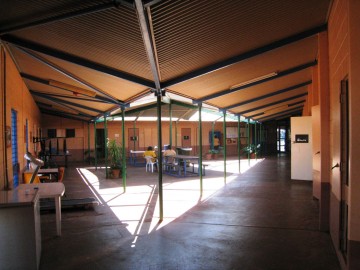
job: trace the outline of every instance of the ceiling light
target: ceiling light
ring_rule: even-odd
[[[238,87],[246,85],[263,80],[269,78],[273,77],[279,74],[277,72],[273,72],[271,73],[257,77],[253,79],[237,84],[230,87],[230,89],[238,88]]]
[[[92,97],[94,97],[96,96],[96,92],[89,90],[85,89],[75,86],[60,82],[53,80],[49,80],[49,85],[66,90],[71,91],[72,91],[74,95],[80,94]]]

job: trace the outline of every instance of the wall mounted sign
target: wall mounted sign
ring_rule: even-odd
[[[183,136],[184,141],[185,140],[189,140],[189,136]]]
[[[295,143],[308,143],[309,141],[309,135],[307,134],[296,134],[295,137]]]

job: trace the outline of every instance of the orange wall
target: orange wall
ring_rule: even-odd
[[[75,128],[76,138],[67,138],[67,148],[71,154],[68,161],[82,161],[84,158],[83,154],[88,148],[88,124],[78,121],[47,115],[43,115],[42,122],[44,137],[47,133],[47,130],[53,128],[57,129],[58,136],[65,136],[65,129]],[[146,149],[149,145],[153,146],[158,145],[158,139],[157,126],[156,122],[138,121],[140,122],[136,122],[135,128],[139,129],[139,149]],[[191,144],[193,148],[193,154],[197,154],[198,136],[198,122],[179,122],[176,126],[174,121],[172,127],[172,141],[173,147],[181,146],[181,128],[191,128]],[[122,132],[121,121],[107,121],[108,134],[108,138],[115,139],[121,143],[122,137]],[[209,150],[209,133],[212,129],[212,123],[203,121],[202,128],[203,153]],[[169,135],[170,137],[169,122],[162,122],[162,145],[170,143]],[[125,145],[127,152],[134,147],[128,145],[128,139],[129,129],[134,129],[134,122],[125,122]],[[227,151],[228,155],[237,155],[237,144],[232,144],[227,146]],[[90,149],[94,149],[94,124],[90,123]],[[223,122],[220,123],[216,123],[214,130],[223,133]],[[104,123],[97,123],[97,129],[104,129]],[[226,126],[233,126],[237,127],[237,123],[232,122],[228,122]],[[58,147],[62,149],[62,143],[60,142]],[[242,145],[246,142],[242,141]]]
[[[348,0],[338,0],[333,2],[333,5],[329,19],[328,26],[329,52],[329,72],[330,94],[330,163],[333,165],[340,161],[340,103],[339,99],[340,93],[340,83],[349,73],[349,57],[348,34]],[[338,250],[339,228],[339,207],[338,205],[341,198],[340,171],[337,169],[333,169],[330,176],[331,181],[330,230],[336,251]]]
[[[360,165],[360,146],[358,142],[360,131],[360,121],[359,117],[360,113],[360,75],[360,37],[359,33],[360,17],[360,1],[356,0],[334,0],[328,23],[330,84],[330,143],[331,159],[330,163],[333,165],[340,161],[340,104],[339,100],[341,80],[348,78],[349,82],[349,159],[349,185],[345,190],[343,197],[347,202],[349,207],[348,232],[348,239],[352,241],[360,241],[360,200],[359,196],[360,188],[360,174],[358,169]],[[341,198],[340,170],[331,170],[331,186],[332,190],[331,211],[331,224],[330,231],[335,247],[338,251],[339,221],[339,208],[338,204]],[[352,269],[353,258],[358,255],[352,253],[351,249],[349,249],[348,268]],[[339,256],[343,266],[345,261]]]
[[[66,137],[66,129],[75,129],[75,138],[66,138],[66,146],[67,150],[69,150],[71,155],[67,158],[69,162],[74,161],[79,161],[83,160],[84,140],[87,140],[87,137],[84,138],[84,128],[87,128],[87,124],[83,122],[75,120],[64,118],[46,115],[44,114],[42,117],[42,133],[44,137],[47,137],[47,133],[48,129],[57,129],[57,137]],[[63,149],[63,139],[59,139],[59,147],[62,152]],[[52,148],[56,147],[56,139],[51,140]],[[61,158],[54,158],[61,163]],[[47,141],[46,148],[48,145],[49,141]]]
[[[26,150],[25,135],[25,127],[26,119],[28,120],[29,136],[29,151],[34,153],[34,145],[30,138],[30,133],[35,134],[40,125],[41,114],[29,91],[19,74],[16,67],[9,54],[5,53],[5,58],[6,72],[5,76],[6,88],[6,125],[11,127],[11,109],[17,110],[18,152],[18,156],[20,167],[20,174],[26,163],[24,157],[23,159]],[[9,187],[13,187],[12,153],[11,147],[6,148],[7,158],[7,162],[9,181]],[[0,178],[0,182],[2,189],[4,186],[4,178]],[[4,150],[0,149],[2,155]]]

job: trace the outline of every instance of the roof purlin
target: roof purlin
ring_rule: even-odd
[[[48,100],[69,105],[80,108],[100,113],[103,113],[103,111],[95,109],[96,108],[90,107],[76,103],[71,102],[66,100],[61,99],[49,96],[49,95],[33,91],[34,90],[30,90],[30,93],[37,96],[48,99]]]
[[[237,115],[241,115],[254,111],[268,107],[284,102],[288,101],[301,97],[305,96],[309,93],[304,93],[302,94],[301,94],[284,99],[274,102],[270,103],[260,106],[244,111],[237,113]]]
[[[107,9],[116,7],[116,1],[113,1],[109,3],[103,3],[96,6],[90,7],[80,10],[78,10],[64,14],[59,15],[57,16],[30,22],[25,23],[17,26],[5,28],[6,29],[1,30],[0,35],[1,35],[9,33],[16,31],[27,29],[32,27],[39,26],[59,21],[64,20],[75,17],[92,13],[106,10]]]
[[[40,62],[48,66],[56,71],[61,73],[66,76],[76,81],[81,84],[86,86],[98,93],[100,93],[106,96],[112,100],[117,104],[122,105],[124,105],[124,102],[113,97],[106,92],[93,85],[87,81],[81,78],[61,67],[42,57],[36,53],[28,51],[28,50],[22,48],[18,48],[26,54]]]
[[[226,89],[204,97],[194,100],[194,103],[202,102],[205,101],[225,95],[239,91],[253,86],[273,80],[281,77],[286,76],[291,74],[305,69],[311,67],[315,65],[317,65],[317,60],[316,60],[309,62],[283,71],[278,72],[277,75],[247,84],[237,87],[230,89]]]
[[[297,89],[304,86],[308,85],[312,83],[312,80],[288,87],[265,95],[248,100],[222,108],[223,109],[227,110],[244,105],[250,103],[264,99],[270,97],[280,94]]]
[[[49,80],[43,79],[29,74],[23,73],[21,72],[20,74],[22,77],[23,78],[30,80],[46,85],[50,86]],[[112,100],[102,96],[96,94],[94,98],[95,99],[91,99],[92,101],[97,102],[108,103],[113,104],[117,104]],[[73,92],[72,90],[68,90],[63,88],[60,88],[55,85],[51,85],[53,87],[55,87],[66,91]],[[72,97],[67,97],[70,98]],[[82,98],[77,98],[80,99]],[[85,100],[87,99],[82,99]],[[66,97],[65,95],[64,97]]]

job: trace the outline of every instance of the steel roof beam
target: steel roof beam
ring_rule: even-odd
[[[43,92],[33,89],[31,89],[37,92],[40,92],[49,96],[52,96],[57,97],[70,99],[81,100],[91,102],[97,102],[99,103],[114,104],[106,101],[104,101],[95,99],[85,98],[81,98],[81,97],[65,95],[57,94]]]
[[[102,94],[113,100],[115,104],[121,105],[125,105],[123,101],[119,100],[95,86],[83,79],[70,72],[54,63],[50,61],[35,53],[22,48],[18,48],[26,54],[38,61],[46,65],[56,71],[79,83],[88,87],[94,91]]]
[[[169,87],[176,84],[181,83],[186,81],[209,73],[229,66],[248,59],[281,47],[301,40],[327,30],[327,24],[324,24],[311,29],[291,36],[274,42],[261,47],[255,49],[225,60],[194,71],[189,73],[167,81],[162,83],[162,87]]]
[[[312,83],[312,81],[310,80],[296,85],[279,90],[262,96],[245,101],[231,105],[231,106],[224,107],[224,109],[228,110],[232,108],[238,107],[244,105],[257,101],[270,97],[280,94],[297,89],[304,86],[308,85]]]
[[[256,119],[256,121],[262,121],[275,118],[280,117],[278,116],[289,114],[294,112],[301,111],[301,109],[305,106],[301,105],[303,106],[299,106],[283,111],[270,115],[266,116]]]
[[[275,105],[292,100],[298,98],[302,97],[307,95],[309,93],[304,93],[295,96],[284,99],[274,102],[270,103],[260,106],[247,110],[237,113],[237,115],[243,115],[250,112],[258,110]]]
[[[29,74],[24,73],[20,73],[20,74],[22,78],[37,82],[42,84],[61,89],[65,91],[71,92],[75,92],[74,91],[62,88],[60,88],[54,85],[50,85],[50,81],[45,79],[40,78]],[[69,98],[73,98],[78,99],[91,101],[96,102],[108,103],[113,104],[117,104],[112,100],[105,97],[101,96],[97,94],[95,96],[93,99],[88,99],[76,97],[72,97],[59,95],[53,94],[53,95]]]
[[[142,2],[142,0],[135,0],[135,5],[138,16],[139,23],[144,43],[145,48],[148,58],[153,76],[155,85],[158,92],[161,88],[160,81],[160,72],[158,66],[158,62],[156,56],[155,50],[154,49],[154,45],[151,33],[150,24],[149,20],[145,12],[145,7]]]
[[[70,106],[63,104],[58,104],[61,106],[73,111],[76,111],[78,116],[90,117],[91,118],[95,116],[88,114],[84,113],[79,110],[75,109]],[[36,101],[36,103],[40,108],[40,106],[44,106],[48,108],[51,108],[55,109],[55,107],[51,104],[46,103],[42,102]],[[61,113],[66,113],[66,112],[61,111]],[[72,114],[70,113],[68,113],[68,114]]]
[[[25,23],[12,27],[5,28],[0,30],[0,35],[4,35],[3,34],[21,30],[27,29],[32,27],[45,25],[51,23],[60,21],[76,17],[93,13],[102,11],[113,8],[119,6],[119,1],[113,1],[109,3],[104,3],[94,6],[83,9],[70,12],[65,14],[61,14],[56,16]]]
[[[298,109],[300,110],[296,110],[288,114],[280,115],[274,117],[270,117],[266,119],[260,121],[263,122],[274,120],[282,119],[286,117],[290,117],[294,115],[297,115],[302,113],[302,109]]]
[[[295,73],[313,66],[317,65],[317,61],[316,60],[309,62],[283,71],[278,72],[276,76],[274,76],[257,81],[237,87],[230,89],[226,89],[210,95],[194,100],[195,103],[200,102],[202,102],[215,98],[232,93],[249,88],[250,87],[263,83],[279,78],[285,76]]]
[[[29,41],[22,39],[9,35],[3,35],[0,39],[11,44],[17,47],[28,49],[54,57],[68,62],[100,72],[106,74],[134,83],[142,85],[150,88],[154,88],[155,86],[153,82],[133,75],[128,73],[123,72],[107,66],[76,56],[48,47]]]
[[[93,116],[91,115],[80,113],[74,114],[76,113],[72,113],[61,111],[50,110],[47,108],[52,108],[53,107],[49,104],[44,103],[40,102],[36,102],[37,104],[41,106],[45,106],[46,108],[44,108],[40,107],[40,110],[47,110],[51,112],[67,115],[71,116],[80,117],[93,118]]]
[[[95,109],[95,108],[75,103],[66,100],[58,99],[60,98],[51,97],[46,94],[41,93],[31,90],[30,89],[30,93],[33,95],[39,96],[40,97],[45,98],[51,101],[62,104],[65,104],[79,108],[87,110],[92,111],[99,113],[103,113],[103,111]],[[73,109],[72,107],[71,109]]]
[[[41,113],[55,116],[66,118],[74,120],[82,121],[86,122],[90,121],[90,119],[86,120],[81,118],[69,115],[61,113],[53,112],[49,110],[46,110],[40,109]]]
[[[298,106],[290,108],[288,106],[288,109],[281,111],[273,113],[271,113],[267,115],[265,115],[256,119],[253,120],[259,120],[271,117],[278,116],[282,114],[290,113],[291,112],[295,110],[298,110],[304,107],[304,105],[299,105],[301,106]]]

